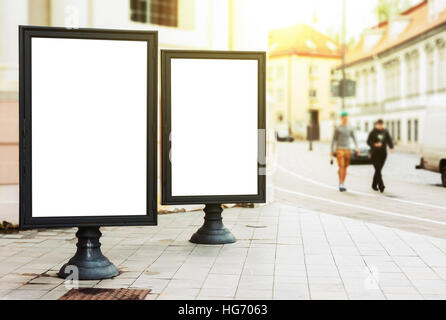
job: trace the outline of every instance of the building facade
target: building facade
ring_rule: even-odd
[[[309,134],[308,127],[310,123],[313,130],[311,135],[313,140],[328,140],[332,137],[334,120],[336,109],[336,100],[331,96],[330,87],[330,81],[332,69],[339,64],[341,55],[339,46],[336,42],[309,25],[297,25],[292,27],[275,30],[270,33],[268,42],[269,52],[267,79],[268,92],[275,102],[270,107],[276,127],[286,126],[293,137],[300,139],[306,139]]]
[[[426,109],[431,105],[445,104],[446,100],[446,0],[424,1],[393,18],[371,29],[365,31],[357,45],[346,54],[346,78],[356,81],[356,96],[345,99],[345,107],[350,115],[350,122],[360,130],[366,132],[370,131],[378,118],[382,118],[399,148],[410,151],[418,152],[423,142],[423,128]],[[340,70],[338,66],[336,75],[340,78]],[[341,101],[338,108],[341,109]]]

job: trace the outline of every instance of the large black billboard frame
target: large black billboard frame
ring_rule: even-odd
[[[224,51],[202,50],[161,50],[161,122],[162,126],[161,135],[162,163],[162,189],[161,200],[163,205],[194,204],[208,204],[210,205],[228,203],[266,203],[266,178],[265,173],[266,165],[265,161],[266,155],[266,53],[257,51]],[[170,131],[171,133],[171,59],[231,59],[258,60],[258,120],[257,118],[258,140],[257,194],[249,195],[210,195],[176,196],[172,196],[172,185],[171,164],[169,155],[171,148]]]
[[[19,26],[19,118],[20,146],[19,150],[20,190],[20,229],[67,227],[131,226],[157,225],[157,105],[158,31],[143,31],[81,28],[73,29],[54,27]],[[31,67],[32,48],[31,41],[32,37],[49,38],[82,39],[111,40],[140,41],[147,41],[147,154],[147,180],[146,215],[87,216],[77,217],[70,216],[66,217],[32,217],[32,210],[32,126],[32,98]]]

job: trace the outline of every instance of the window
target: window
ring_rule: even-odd
[[[318,74],[318,70],[317,66],[313,65],[310,65],[309,70],[309,75],[313,77],[316,77]]]
[[[408,96],[415,95],[419,93],[419,84],[420,78],[419,80],[420,73],[419,60],[419,52],[415,50],[405,55],[407,76],[406,79],[406,90]]]
[[[372,71],[372,76],[371,93],[371,101],[373,102],[377,102],[377,76],[375,71]]]
[[[268,95],[271,95],[269,96],[274,97],[274,92],[273,88],[269,87],[268,87],[267,91]]]
[[[406,55],[406,73],[407,71],[406,80],[406,89],[407,95],[412,95],[413,93],[413,70],[412,61],[410,57],[410,55]]]
[[[369,103],[369,76],[367,72],[365,70],[363,78],[364,80],[364,103],[367,104]]]
[[[418,94],[419,92],[419,77],[420,73],[419,58],[418,52],[417,52],[414,57],[414,64],[413,69],[414,67],[413,78],[413,94]]]
[[[391,124],[391,131],[390,129],[391,133],[391,136],[394,137],[395,135],[395,121],[392,121]]]
[[[445,74],[446,66],[446,54],[445,43],[443,39],[438,39],[436,42],[438,49],[438,73],[437,71],[438,87],[440,89],[445,89],[446,87],[446,72]]]
[[[394,99],[399,97],[401,88],[400,83],[400,62],[397,58],[384,64],[385,74],[385,95],[386,99]]]
[[[281,80],[284,80],[284,67],[283,65],[279,65],[277,68],[277,78]]]
[[[369,122],[365,122],[364,125],[364,131],[367,132],[369,131]]]
[[[309,92],[309,97],[314,98],[318,97],[317,96],[317,89],[310,89]]]
[[[394,72],[394,98],[396,98],[400,97],[401,85],[401,71],[400,69],[401,65],[399,60],[398,59],[395,63]]]
[[[411,142],[411,120],[408,120],[407,123],[407,141],[410,142]]]
[[[397,122],[397,129],[396,140],[398,140],[398,142],[401,138],[401,122],[399,119]]]
[[[414,141],[417,142],[418,142],[418,119],[415,119],[414,122]]]
[[[427,66],[426,67],[426,90],[429,94],[430,93],[434,90],[434,54],[433,47],[431,46],[427,46],[426,49]]]
[[[438,71],[439,69],[438,76],[438,84],[439,88],[445,88],[446,86],[446,75],[445,71],[446,67],[446,56],[445,49],[444,47],[439,50],[439,66]]]
[[[391,75],[388,64],[384,69],[385,79],[385,97],[386,99],[390,98],[391,94],[390,92],[391,92],[390,86],[391,80]]]
[[[429,22],[430,22],[438,18],[439,14],[441,14],[446,8],[446,2],[443,0],[429,0],[428,7],[428,12]]]
[[[273,68],[272,66],[268,66],[267,71],[267,79],[268,81],[272,81],[273,79]]]
[[[137,22],[148,23],[163,26],[174,27],[178,27],[178,0],[130,0],[130,20]]]
[[[362,91],[363,89],[362,78],[360,74],[357,74],[356,77],[356,87],[357,95],[356,100],[358,104],[362,103],[363,96]]]

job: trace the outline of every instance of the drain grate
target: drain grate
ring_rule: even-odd
[[[113,289],[91,288],[82,288],[80,289],[72,289],[62,296],[59,300],[143,300],[151,290],[143,289]]]

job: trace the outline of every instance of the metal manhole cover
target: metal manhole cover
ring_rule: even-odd
[[[82,288],[80,289],[72,289],[62,296],[59,300],[143,300],[151,290],[143,289],[123,289],[125,288],[117,289],[88,288]]]

